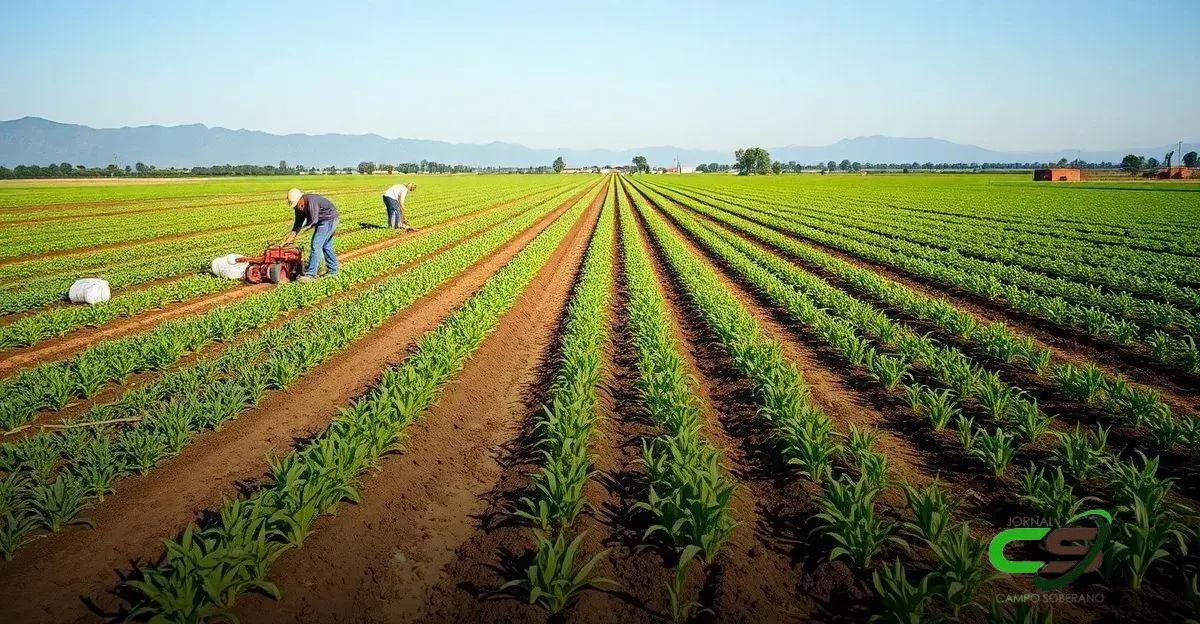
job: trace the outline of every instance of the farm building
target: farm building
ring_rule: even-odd
[[[1157,177],[1164,179],[1193,179],[1200,178],[1200,168],[1192,168],[1176,166],[1159,170]]]
[[[1082,177],[1080,169],[1074,168],[1048,168],[1044,169],[1034,169],[1034,181],[1080,181]]]

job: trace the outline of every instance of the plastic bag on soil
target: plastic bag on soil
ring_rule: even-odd
[[[241,255],[234,253],[223,256],[214,259],[211,264],[211,270],[214,275],[228,279],[243,279],[248,267],[247,263],[239,263],[236,261]]]
[[[78,280],[73,283],[69,290],[68,296],[70,301],[74,303],[85,303],[92,305],[109,300],[111,297],[110,285],[106,280],[98,278],[84,278]]]

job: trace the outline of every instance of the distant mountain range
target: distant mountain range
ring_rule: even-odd
[[[672,165],[677,157],[685,166],[711,162],[732,163],[733,152],[654,146],[622,150],[557,148],[543,149],[502,142],[474,144],[398,138],[390,139],[374,134],[297,134],[279,135],[258,131],[229,129],[202,125],[121,127],[99,129],[81,125],[60,123],[32,116],[0,123],[0,165],[67,163],[95,166],[141,162],[162,167],[187,167],[220,164],[276,164],[281,160],[306,166],[353,166],[362,161],[389,163],[429,161],[477,166],[516,167],[548,165],[560,154],[569,166],[628,164],[635,155],[644,155],[655,166]],[[814,163],[845,159],[867,163],[925,163],[1042,162],[1080,158],[1089,162],[1118,162],[1128,152],[1161,159],[1174,145],[1104,151],[1004,152],[932,138],[906,138],[870,136],[842,140],[827,146],[787,146],[767,148],[775,160]],[[1185,144],[1184,152],[1198,148],[1193,144]]]

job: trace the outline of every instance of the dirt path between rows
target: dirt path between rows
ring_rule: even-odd
[[[284,594],[279,602],[253,595],[238,606],[244,621],[271,622],[456,621],[437,611],[473,607],[474,594],[459,595],[463,578],[486,584],[489,565],[498,562],[487,549],[490,493],[505,486],[504,456],[518,438],[530,410],[525,398],[545,378],[543,366],[556,341],[560,321],[599,211],[595,200],[500,323],[443,391],[441,397],[423,418],[410,426],[404,452],[382,460],[378,472],[363,480],[363,503],[341,509],[337,516],[320,518],[302,549],[288,551],[274,567],[278,575],[272,578]]]
[[[231,285],[230,289],[166,305],[160,308],[145,311],[130,317],[122,317],[95,328],[82,328],[62,337],[44,340],[30,348],[8,350],[0,361],[0,378],[6,377],[20,369],[47,362],[61,360],[100,341],[116,339],[151,329],[165,322],[193,314],[203,313],[211,308],[237,301],[256,293],[273,288],[271,284],[246,285]],[[347,262],[438,231],[507,207],[514,202],[503,202],[408,233],[369,244],[341,254],[338,260]]]
[[[461,304],[542,229],[574,202],[571,198],[495,252],[401,312],[287,390],[269,395],[263,403],[217,431],[200,434],[180,455],[157,466],[147,475],[123,480],[112,497],[83,514],[95,522],[97,530],[72,527],[46,536],[18,551],[13,561],[0,563],[0,621],[55,623],[93,621],[101,614],[114,615],[122,605],[114,587],[135,564],[156,561],[162,556],[162,539],[174,535],[226,498],[237,496],[266,474],[266,456],[283,454],[325,428],[341,407],[376,385],[380,371],[402,361],[409,347]]]
[[[813,589],[821,584],[794,569],[789,553],[771,547],[771,536],[786,528],[769,521],[785,509],[799,510],[811,504],[811,495],[798,480],[789,482],[765,460],[772,446],[758,417],[749,382],[736,372],[722,346],[685,294],[635,208],[635,221],[672,319],[673,330],[706,422],[701,435],[724,456],[722,463],[737,483],[738,491],[730,505],[731,516],[739,523],[703,579],[698,602],[712,610],[715,621],[754,621],[783,622],[814,617]],[[702,571],[698,564],[688,572],[694,578]],[[802,529],[805,523],[799,522],[789,528]]]
[[[590,555],[608,548],[609,554],[596,568],[595,577],[613,580],[618,586],[592,589],[583,593],[564,615],[564,621],[585,624],[614,624],[643,621],[666,616],[666,586],[672,580],[673,570],[660,552],[644,548],[643,534],[648,526],[634,511],[634,505],[644,499],[648,486],[643,468],[640,464],[642,442],[662,432],[645,412],[635,385],[639,378],[628,315],[629,298],[618,212],[614,224],[613,284],[610,296],[609,331],[602,358],[603,377],[598,392],[598,419],[591,446],[597,475],[585,485],[584,494],[591,508],[578,518],[579,530],[584,536],[581,548]]]

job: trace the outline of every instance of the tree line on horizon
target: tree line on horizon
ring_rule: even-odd
[[[257,176],[314,174],[373,174],[378,172],[410,174],[419,173],[499,173],[532,174],[562,173],[567,167],[563,157],[559,155],[550,166],[510,167],[478,167],[425,160],[395,164],[363,161],[355,167],[306,167],[281,160],[278,165],[214,165],[206,167],[174,168],[160,168],[140,162],[122,167],[112,163],[104,167],[90,167],[65,162],[46,165],[19,165],[13,168],[0,166],[0,179],[135,177],[186,177]],[[774,161],[766,149],[752,147],[734,151],[734,164],[715,163],[701,164],[696,167],[697,173],[727,173],[735,171],[740,175],[770,175],[788,172],[817,171],[822,173],[879,170],[908,172],[912,170],[1018,170],[1051,167],[1109,170],[1121,169],[1132,175],[1156,172],[1160,167],[1171,168],[1175,151],[1168,152],[1161,161],[1132,154],[1125,156],[1120,163],[1103,162],[1091,163],[1077,159],[1069,162],[1065,157],[1054,163],[1025,162],[993,163],[919,163],[863,163],[846,159],[813,164]],[[662,167],[652,168],[644,155],[632,158],[632,166],[615,167],[609,164],[604,169],[641,173],[668,170]],[[1199,159],[1196,151],[1189,151],[1178,160],[1186,168],[1196,168]],[[587,168],[598,173],[602,167],[594,166]]]

